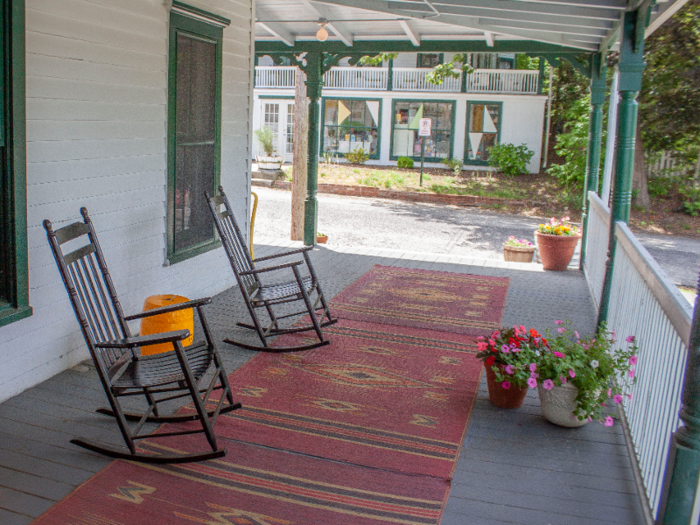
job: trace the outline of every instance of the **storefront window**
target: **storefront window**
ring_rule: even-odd
[[[342,156],[359,148],[363,150],[373,159],[379,159],[379,126],[380,100],[338,99],[324,99],[324,105],[323,152],[337,153]]]
[[[392,158],[406,156],[419,159],[421,155],[421,139],[418,135],[419,122],[421,118],[431,118],[431,137],[425,137],[425,160],[450,158],[452,154],[453,122],[454,102],[446,102],[400,101],[395,101],[394,106],[393,137]]]
[[[467,106],[467,133],[465,149],[466,153],[465,164],[486,164],[489,156],[489,148],[499,143],[499,139],[501,122],[501,103],[491,103],[469,102]]]

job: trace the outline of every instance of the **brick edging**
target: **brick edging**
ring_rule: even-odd
[[[428,193],[392,190],[366,186],[355,186],[335,184],[318,184],[318,193],[363,197],[402,200],[412,202],[420,202],[461,206],[481,206],[499,203],[522,204],[522,201],[514,201],[503,198],[463,195]],[[272,183],[273,188],[291,191],[291,182],[278,180]],[[255,180],[252,185],[257,185]]]

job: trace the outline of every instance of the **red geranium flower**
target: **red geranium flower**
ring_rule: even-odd
[[[493,366],[493,365],[495,362],[495,356],[491,355],[492,356],[487,357],[485,361],[486,365],[489,366]]]

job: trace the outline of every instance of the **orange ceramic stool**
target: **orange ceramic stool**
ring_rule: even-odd
[[[148,335],[166,332],[186,329],[190,331],[190,337],[182,341],[182,346],[187,346],[193,343],[193,332],[194,328],[193,317],[193,309],[188,309],[176,311],[142,319],[140,327],[140,335]],[[181,296],[169,294],[148,296],[144,303],[143,311],[146,311],[165,306],[187,302],[189,299]],[[152,345],[142,348],[142,355],[151,355],[173,350],[174,348],[171,343],[163,343],[165,344]]]

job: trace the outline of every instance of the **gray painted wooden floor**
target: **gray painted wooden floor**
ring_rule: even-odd
[[[523,408],[503,411],[490,404],[483,380],[455,474],[442,525],[561,525],[644,524],[629,458],[619,424],[610,429],[594,422],[579,429],[563,429],[547,423],[540,414],[537,395],[529,395]],[[72,437],[81,436],[121,444],[115,424],[93,410],[106,402],[93,367],[82,364],[0,404],[0,525],[26,525],[110,462],[68,443]],[[552,328],[554,319],[571,319],[580,333],[591,334],[595,326],[594,312],[584,277],[579,271],[543,272],[538,265],[525,265],[438,255],[407,253],[376,249],[323,248],[313,251],[314,263],[327,296],[334,296],[375,264],[508,277],[511,281],[504,318],[504,325],[521,324],[541,330]],[[218,341],[228,336],[243,337],[243,333],[233,327],[235,321],[247,317],[237,287],[217,296],[206,312]],[[219,345],[230,372],[248,360],[255,353]],[[295,243],[265,239],[256,249],[256,256],[263,256]]]

